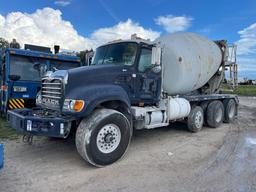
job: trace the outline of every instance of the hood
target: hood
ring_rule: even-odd
[[[103,84],[113,84],[117,76],[121,73],[124,66],[109,64],[107,65],[86,66],[72,69],[71,69],[67,71],[68,75],[68,81],[66,84],[66,93],[70,90],[81,86],[90,85],[88,86]]]

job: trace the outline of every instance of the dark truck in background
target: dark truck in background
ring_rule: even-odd
[[[224,77],[225,65],[228,61],[228,47],[226,41],[218,41],[214,42],[192,33],[178,33],[160,38],[153,42],[141,39],[133,36],[131,40],[123,40],[111,42],[97,48],[93,62],[90,66],[83,67],[67,70],[60,70],[53,72],[48,72],[42,79],[42,88],[36,99],[37,108],[31,109],[20,109],[8,111],[8,121],[13,128],[26,135],[31,135],[67,138],[72,130],[76,131],[76,146],[80,155],[91,164],[99,167],[108,165],[120,159],[128,148],[134,129],[151,129],[166,126],[175,121],[186,121],[190,132],[197,132],[201,130],[204,124],[214,128],[218,127],[224,122],[228,123],[234,120],[237,114],[238,98],[234,95],[218,94],[220,85]]]

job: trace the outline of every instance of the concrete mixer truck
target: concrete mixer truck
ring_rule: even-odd
[[[182,121],[187,123],[188,130],[192,132],[199,132],[205,125],[217,129],[223,122],[228,123],[234,120],[237,114],[238,98],[233,95],[219,94],[219,89],[225,69],[225,65],[228,60],[228,49],[226,41],[211,41],[204,37],[191,33],[178,33],[161,37],[152,42],[133,35],[130,40],[119,40],[107,43],[97,48],[92,64],[88,66],[67,70],[60,70],[53,72],[48,72],[42,79],[42,90],[37,96],[36,102],[38,107],[33,109],[16,109],[8,112],[8,120],[12,128],[24,134],[30,142],[33,135],[42,136],[67,138],[71,132],[76,132],[75,140],[78,153],[89,163],[98,167],[106,166],[120,159],[126,152],[134,130],[150,129],[167,126],[176,121]]]

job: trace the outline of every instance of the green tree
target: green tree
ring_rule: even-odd
[[[3,38],[1,36],[0,39],[0,48],[8,48],[9,46],[9,42]]]
[[[84,65],[89,65],[91,63],[91,59],[92,59],[94,53],[92,49],[91,50],[87,50],[81,51],[78,53],[77,54],[78,57],[80,57],[81,63]]]

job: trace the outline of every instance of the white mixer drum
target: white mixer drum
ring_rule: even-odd
[[[162,55],[163,75],[163,86],[164,90],[170,95],[184,94],[195,90],[201,87],[207,83],[212,76],[216,73],[220,66],[222,61],[222,54],[221,50],[217,44],[210,40],[206,38],[192,33],[188,33],[182,32],[168,35],[161,37],[155,40],[155,42],[160,42],[160,44],[163,49]]]

